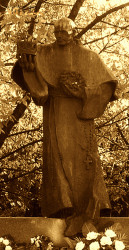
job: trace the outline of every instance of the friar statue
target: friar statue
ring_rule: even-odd
[[[83,224],[87,221],[93,221],[100,216],[100,212],[104,209],[110,209],[110,203],[103,177],[97,147],[94,123],[94,119],[99,117],[103,114],[108,103],[115,100],[115,92],[117,81],[109,69],[104,64],[98,55],[94,52],[84,47],[75,37],[75,24],[70,18],[62,18],[54,23],[54,32],[56,40],[54,43],[38,46],[36,55],[21,53],[12,71],[12,77],[16,83],[29,92],[37,105],[43,106],[43,127],[44,131],[43,152],[43,172],[42,195],[42,217],[59,218],[65,219],[67,226],[65,232],[65,236],[71,236],[80,232]]]

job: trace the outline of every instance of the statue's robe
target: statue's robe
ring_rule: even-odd
[[[103,113],[107,105],[110,101],[115,100],[114,94],[117,82],[109,69],[104,64],[96,53],[74,42],[66,46],[59,46],[55,43],[48,45],[40,46],[35,57],[35,63],[36,67],[34,72],[21,71],[18,61],[13,70],[12,75],[13,79],[23,88],[28,90],[38,105],[43,105],[44,140],[43,167],[42,204],[42,215],[49,217],[57,212],[66,208],[72,208],[77,216],[85,213],[85,218],[90,219],[97,217],[101,209],[110,208],[110,203],[103,177],[100,161],[98,154],[94,123],[94,118],[100,117]],[[59,84],[59,78],[63,71],[73,71],[81,74],[85,80],[86,86],[85,88],[86,98],[81,99],[74,96],[68,96]]]

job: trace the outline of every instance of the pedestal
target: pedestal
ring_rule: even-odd
[[[42,235],[47,236],[53,241],[54,245],[59,246],[64,246],[66,245],[66,241],[64,235],[64,233],[66,226],[65,220],[61,219],[46,218],[40,217],[1,217],[0,220],[0,237],[10,234],[14,239],[16,243],[21,243],[25,242],[26,243],[30,243],[30,238],[31,238],[38,235]],[[120,233],[122,234],[124,233],[126,234],[128,239],[129,239],[129,218],[123,217],[106,217],[108,218],[101,217],[99,221],[99,231],[103,230],[105,225],[109,223],[110,225],[110,222],[119,223],[121,224],[121,229]]]

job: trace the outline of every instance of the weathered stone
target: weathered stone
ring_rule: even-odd
[[[1,217],[0,220],[0,237],[4,236],[5,235],[11,235],[14,239],[16,243],[30,243],[30,238],[35,236],[42,235],[47,236],[53,241],[54,245],[59,246],[65,246],[68,244],[72,244],[72,241],[68,238],[64,236],[64,232],[66,228],[66,225],[64,220],[58,219],[51,219],[53,218],[47,219],[49,218],[35,217],[31,218],[31,217],[27,218],[23,217]],[[115,223],[112,226],[117,233],[126,234],[128,240],[129,238],[129,218],[112,217],[109,217],[105,218],[100,218],[98,222],[98,231],[101,232],[105,230],[105,228],[108,228],[111,224]]]
[[[64,231],[66,227],[65,221],[60,219],[56,219],[39,217],[35,218],[36,217],[5,217],[1,217],[0,220],[0,237],[4,236],[5,235],[11,235],[17,243],[24,243],[22,242],[30,243],[30,238],[35,236],[40,235],[48,236],[53,241],[55,245],[65,245],[66,243],[64,237]]]
[[[43,173],[42,196],[41,202],[42,210],[42,216],[58,218],[66,218],[67,228],[64,235],[70,236],[79,233],[85,221],[99,217],[100,210],[111,208],[109,198],[107,194],[100,162],[98,155],[97,144],[95,133],[94,119],[102,115],[108,103],[114,99],[114,94],[117,82],[115,78],[96,53],[84,47],[74,36],[74,32],[68,34],[67,29],[70,25],[66,28],[66,19],[62,19],[58,22],[61,27],[55,28],[56,43],[40,46],[34,59],[35,67],[35,71],[28,70],[28,66],[31,56],[21,55],[22,63],[18,68],[19,61],[15,66],[13,70],[12,76],[15,82],[25,89],[26,87],[38,105],[43,105],[43,130],[44,134],[43,159]],[[67,19],[67,22],[71,23],[71,19]],[[19,78],[19,71],[21,77]],[[69,211],[72,211],[70,215]]]

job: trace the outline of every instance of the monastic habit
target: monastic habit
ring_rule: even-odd
[[[114,99],[114,92],[116,87],[117,81],[109,70],[104,64],[96,53],[86,48],[76,41],[72,41],[64,46],[59,46],[56,42],[52,44],[40,46],[35,57],[35,70],[32,72],[22,71],[18,62],[16,64],[12,73],[13,80],[23,88],[27,88],[38,105],[43,105],[44,140],[43,147],[43,174],[42,197],[42,216],[52,217],[67,208],[75,217],[84,215],[85,220],[92,219],[99,215],[100,209],[111,208],[104,181],[98,153],[96,139],[94,123],[94,119],[102,115],[108,103]],[[83,86],[82,96],[78,96],[77,91]]]

